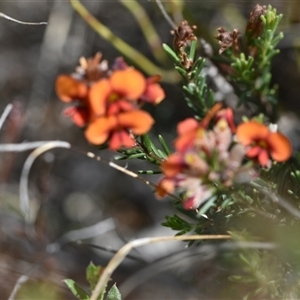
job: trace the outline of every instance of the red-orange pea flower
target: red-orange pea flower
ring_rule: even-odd
[[[98,145],[102,144],[109,139],[109,148],[113,150],[119,149],[123,146],[128,148],[134,146],[134,140],[129,133],[128,130],[131,130],[133,134],[141,135],[149,131],[154,122],[153,118],[146,112],[139,110],[132,110],[134,111],[123,112],[115,115],[111,115],[98,118],[93,122],[89,124],[85,132],[85,136],[90,143]]]
[[[56,79],[55,86],[56,92],[59,98],[64,102],[68,103],[72,102],[76,100],[85,100],[88,94],[88,89],[87,85],[83,82],[76,79],[68,75],[61,75]]]
[[[125,99],[129,101],[137,101],[142,95],[146,88],[146,80],[142,74],[138,71],[132,68],[126,68],[128,69],[114,71],[110,78],[100,80],[93,84],[90,89],[89,98],[91,109],[95,115],[99,117],[104,115],[109,104],[119,100]]]
[[[177,174],[181,172],[185,165],[182,155],[178,153],[173,153],[164,161],[162,162],[161,167],[165,176],[169,177],[173,177],[177,175]]]
[[[226,121],[227,123],[230,128],[232,133],[235,133],[236,131],[236,127],[234,121],[234,116],[232,108],[226,108],[221,110],[216,113],[216,119],[217,121],[221,119],[227,120]]]
[[[236,134],[239,141],[242,144],[249,147],[246,155],[251,158],[256,158],[261,166],[268,166],[270,163],[269,155],[276,161],[281,162],[285,161],[290,158],[292,153],[292,149],[290,141],[282,134],[278,132],[272,132],[268,127],[263,124],[256,121],[248,121],[238,126]]]
[[[88,109],[86,107],[82,106],[71,106],[64,110],[64,114],[67,116],[71,117],[73,123],[79,127],[83,127],[87,124],[89,117]]]
[[[176,150],[181,152],[186,150],[193,145],[194,141],[195,141],[196,137],[199,137],[204,134],[204,129],[196,120],[192,118],[188,118],[177,125],[178,138],[175,141],[175,146]]]
[[[142,96],[141,95],[141,100],[147,102],[154,104],[158,104],[165,98],[165,94],[164,91],[158,83],[160,81],[161,77],[159,75],[155,75],[157,76],[154,76],[147,78],[146,83],[146,88]]]
[[[191,147],[196,139],[201,139],[205,133],[205,131],[209,125],[209,124],[212,119],[218,112],[221,109],[222,105],[221,103],[216,103],[208,112],[206,116],[199,122],[192,118],[189,118],[179,123],[177,127],[178,137],[175,142],[175,147],[177,151],[184,151]]]
[[[82,81],[80,81],[68,75],[60,75],[55,82],[55,86],[56,92],[59,98],[65,103],[78,102],[78,105],[67,108],[64,112],[66,116],[70,116],[75,124],[80,127],[84,127],[88,123],[89,119],[88,96],[88,86]]]

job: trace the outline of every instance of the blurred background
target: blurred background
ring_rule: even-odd
[[[85,269],[90,261],[105,266],[113,254],[110,250],[116,250],[132,239],[149,236],[174,235],[172,231],[161,226],[165,216],[175,213],[170,200],[157,201],[150,188],[139,182],[77,152],[64,149],[55,149],[39,157],[34,164],[29,177],[30,198],[39,209],[34,224],[26,224],[19,208],[19,183],[22,167],[30,151],[19,153],[0,153],[0,284],[1,298],[6,299],[18,285],[17,280],[23,275],[29,276],[18,292],[17,299],[75,299],[61,281],[65,278],[72,278],[86,288]],[[33,22],[48,21],[48,26],[25,26],[0,18],[0,113],[10,103],[14,107],[0,133],[1,144],[31,141],[62,140],[70,143],[82,152],[91,151],[112,161],[115,153],[107,151],[98,151],[86,142],[81,130],[75,127],[63,114],[64,104],[57,99],[54,90],[55,78],[62,73],[72,74],[81,56],[90,57],[100,50],[110,63],[120,54],[114,47],[91,29],[72,8],[68,1],[43,0],[35,1],[0,1],[0,12],[22,21]],[[211,248],[202,250],[201,259],[193,253],[186,255],[184,243],[162,243],[135,250],[131,253],[133,257],[127,259],[113,275],[112,282],[117,282],[127,299],[208,299],[221,297],[216,291],[222,287],[222,278],[228,275],[221,264],[215,263],[216,254]],[[273,61],[273,80],[279,87],[279,99],[283,116],[280,121],[283,131],[290,136],[295,147],[300,150],[299,134],[297,130],[300,108],[300,1],[261,1],[260,4],[270,4],[284,15],[280,28],[285,37],[279,45],[281,52]],[[211,44],[217,54],[216,28],[221,26],[228,30],[238,27],[242,34],[250,12],[258,1],[169,1],[162,2],[178,24],[185,18],[198,27],[197,33]],[[82,1],[82,4],[117,35],[155,62],[154,56],[134,18],[122,1],[99,1]],[[153,131],[153,137],[160,133],[170,142],[174,138],[176,123],[193,114],[185,105],[178,84],[163,82],[167,97],[158,107],[149,109],[157,121]],[[156,5],[154,1],[139,1],[151,20],[164,43],[172,44],[171,28]],[[141,169],[141,163],[133,161],[119,163],[134,171]],[[172,69],[172,62],[168,59],[155,63],[165,69]],[[160,176],[150,176],[150,180],[156,182]],[[128,61],[132,65],[138,62]]]

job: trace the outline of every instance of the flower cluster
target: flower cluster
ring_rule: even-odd
[[[157,191],[158,196],[162,197],[167,193],[173,193],[175,189],[183,193],[184,206],[187,210],[196,208],[218,191],[226,190],[234,184],[250,181],[257,176],[256,172],[253,167],[257,163],[264,167],[270,166],[271,161],[270,156],[275,160],[281,162],[287,160],[291,155],[291,146],[289,140],[283,135],[277,132],[273,132],[265,125],[256,121],[250,121],[242,123],[236,128],[234,123],[232,110],[229,108],[219,110],[221,106],[217,103],[200,123],[193,119],[188,119],[178,124],[178,137],[175,142],[175,146],[176,152],[172,154],[162,163],[161,167],[165,176],[160,182]],[[210,123],[213,123],[213,128],[209,128]],[[250,161],[245,160],[246,157],[250,158]]]
[[[94,58],[88,59],[80,58],[80,65],[77,69],[75,74],[69,75],[60,75],[56,81],[56,91],[58,96],[63,102],[72,104],[73,105],[65,110],[65,114],[71,117],[73,121],[77,126],[85,128],[85,135],[87,140],[92,144],[99,145],[109,141],[109,148],[115,150],[125,147],[129,148],[135,145],[134,135],[139,135],[144,134],[149,131],[154,122],[153,118],[146,112],[140,109],[143,103],[148,102],[148,103],[157,104],[161,102],[165,96],[164,92],[158,83],[160,76],[154,76],[146,79],[143,74],[132,67],[130,67],[120,58],[117,59],[110,70],[106,61],[101,61],[102,55],[98,52]]]

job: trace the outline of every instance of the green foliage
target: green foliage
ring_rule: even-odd
[[[204,69],[206,61],[203,57],[196,58],[197,41],[192,41],[189,46],[185,47],[184,51],[187,51],[186,55],[187,56],[190,64],[186,65],[180,58],[170,47],[164,44],[163,46],[165,50],[175,62],[175,68],[182,78],[182,88],[185,93],[184,97],[188,106],[194,111],[195,115],[194,117],[198,120],[201,120],[212,106],[215,104],[214,94],[212,90],[208,87],[207,83],[207,79],[205,74]]]
[[[86,278],[90,286],[90,293],[87,293],[84,289],[79,286],[76,282],[71,279],[68,279],[64,280],[65,284],[66,284],[73,294],[75,296],[79,299],[82,300],[89,300],[90,298],[90,294],[95,288],[103,270],[103,267],[94,265],[91,261],[86,270]],[[105,288],[98,297],[98,300],[122,300],[121,295],[115,283],[106,294],[106,292]]]
[[[120,293],[117,287],[116,288],[116,284],[114,284],[108,292],[107,295],[106,300],[122,300],[121,294]]]
[[[158,148],[148,135],[143,135],[140,137],[140,141],[136,147],[128,149],[119,150],[120,155],[115,156],[115,160],[119,160],[136,159],[145,160],[155,165],[160,166],[163,160],[167,158],[170,153],[170,150],[165,140],[162,135],[158,135],[158,140],[160,144],[161,148]],[[154,174],[159,174],[162,172],[158,169],[153,169],[151,170],[139,170],[138,173],[141,174],[153,175]]]
[[[101,271],[102,273],[103,269],[101,266],[95,266],[91,261],[86,270],[86,278],[90,285],[90,290],[92,291],[95,287],[98,281],[100,276],[101,276]]]
[[[165,216],[166,221],[161,224],[163,226],[168,227],[176,231],[180,231],[175,235],[183,235],[191,231],[193,227],[190,223],[184,220],[177,215],[176,214],[172,216]]]
[[[74,281],[71,279],[65,279],[64,282],[68,287],[70,289],[74,296],[81,300],[89,300],[90,298],[87,292],[82,288]]]
[[[236,86],[239,97],[239,105],[250,103],[255,104],[257,112],[262,112],[272,120],[276,117],[273,105],[277,103],[276,95],[277,91],[276,87],[271,85],[271,59],[280,52],[276,47],[279,42],[283,37],[283,32],[276,34],[277,28],[279,23],[282,18],[282,15],[277,15],[276,9],[274,9],[269,5],[267,9],[266,14],[261,16],[262,26],[262,33],[258,36],[256,36],[256,32],[246,32],[245,39],[245,43],[247,47],[246,51],[235,55],[230,51],[226,53],[232,60],[231,66],[233,70],[231,78],[239,85]]]

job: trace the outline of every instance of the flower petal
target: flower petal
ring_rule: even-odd
[[[113,73],[110,78],[110,82],[113,89],[116,92],[129,100],[137,100],[141,97],[145,90],[146,86],[146,80],[142,74],[142,73],[138,71],[133,68],[128,68],[124,70],[118,70]]]
[[[269,167],[271,163],[271,160],[270,162],[268,151],[265,149],[261,149],[261,150],[258,155],[258,162],[259,162],[261,166],[265,167]]]
[[[155,192],[157,197],[160,198],[164,197],[167,193],[171,193],[173,192],[175,187],[175,183],[174,180],[166,177],[161,180],[158,185]]]
[[[248,150],[247,149],[246,155],[251,158],[255,157],[259,155],[260,151],[263,151],[264,149],[257,145],[256,145],[252,147]]]
[[[166,160],[162,162],[161,167],[162,170],[165,176],[172,177],[173,177],[180,173],[182,170],[184,166],[184,164],[182,156],[177,153],[173,153],[175,154],[171,154]]]
[[[160,80],[160,76],[153,76],[147,79],[146,89],[142,97],[140,98],[144,101],[149,102],[155,104],[159,104],[165,97],[165,93],[161,86],[157,82]]]
[[[88,141],[93,144],[98,145],[102,144],[106,141],[109,136],[111,131],[115,128],[117,127],[117,120],[115,116],[111,116],[107,117],[97,118],[94,122],[90,123],[85,132],[85,136]]]
[[[114,115],[118,114],[122,112],[131,111],[136,109],[132,102],[130,102],[126,100],[120,99],[122,100],[120,100],[110,103],[106,111],[107,115]]]
[[[138,135],[143,134],[144,134],[150,130],[154,122],[153,118],[146,112],[141,110],[134,110],[136,111],[132,111],[121,113],[117,116],[119,126],[126,128],[131,129],[133,133]]]
[[[87,124],[88,120],[88,109],[87,111],[86,107],[77,107],[71,106],[73,107],[68,107],[64,112],[65,115],[71,117],[73,122],[79,127],[83,127]]]
[[[274,132],[276,133],[270,133],[270,134],[267,141],[269,145],[271,157],[276,161],[281,162],[285,161],[291,157],[292,153],[292,147],[290,142],[288,138],[282,134],[278,132]]]
[[[199,134],[199,138],[201,138],[202,132],[203,131],[200,126],[202,126],[196,120],[192,118],[188,118],[177,125],[178,138],[174,142],[176,150],[181,152],[186,150],[194,141]]]
[[[90,89],[89,96],[89,101],[92,113],[97,116],[102,116],[105,114],[106,110],[106,106],[109,96],[112,91],[112,89],[110,83],[108,79],[101,79],[92,85]]]
[[[81,100],[85,98],[87,96],[88,88],[83,82],[79,81],[68,75],[61,75],[56,79],[55,86],[55,87],[57,95],[61,100],[62,101],[67,103],[71,102],[75,100]]]
[[[234,133],[236,132],[236,128],[234,120],[234,116],[232,108],[225,108],[227,109],[223,109],[218,112],[217,112],[216,116],[216,120],[225,119],[227,122],[233,134]]]
[[[177,129],[178,135],[181,135],[193,130],[196,130],[199,125],[199,121],[198,123],[194,118],[189,118],[185,120],[179,123],[178,122]]]
[[[210,108],[210,109],[205,116],[201,121],[200,124],[201,122],[202,127],[207,128],[209,124],[212,119],[222,107],[223,106],[221,102],[217,102],[214,106]]]
[[[241,124],[238,126],[236,134],[240,143],[244,145],[248,145],[255,141],[266,140],[270,132],[268,128],[268,127],[263,124],[256,121],[250,121]]]
[[[190,193],[189,190],[186,192],[186,198],[184,202],[183,203],[184,208],[188,210],[195,209],[197,208],[211,197],[213,193],[212,189],[208,186],[202,184],[193,192],[195,193]]]
[[[135,144],[135,142],[134,140],[129,134],[126,130],[120,130],[112,133],[109,143],[109,148],[112,150],[117,150],[121,148],[122,147],[128,148],[132,148]]]

